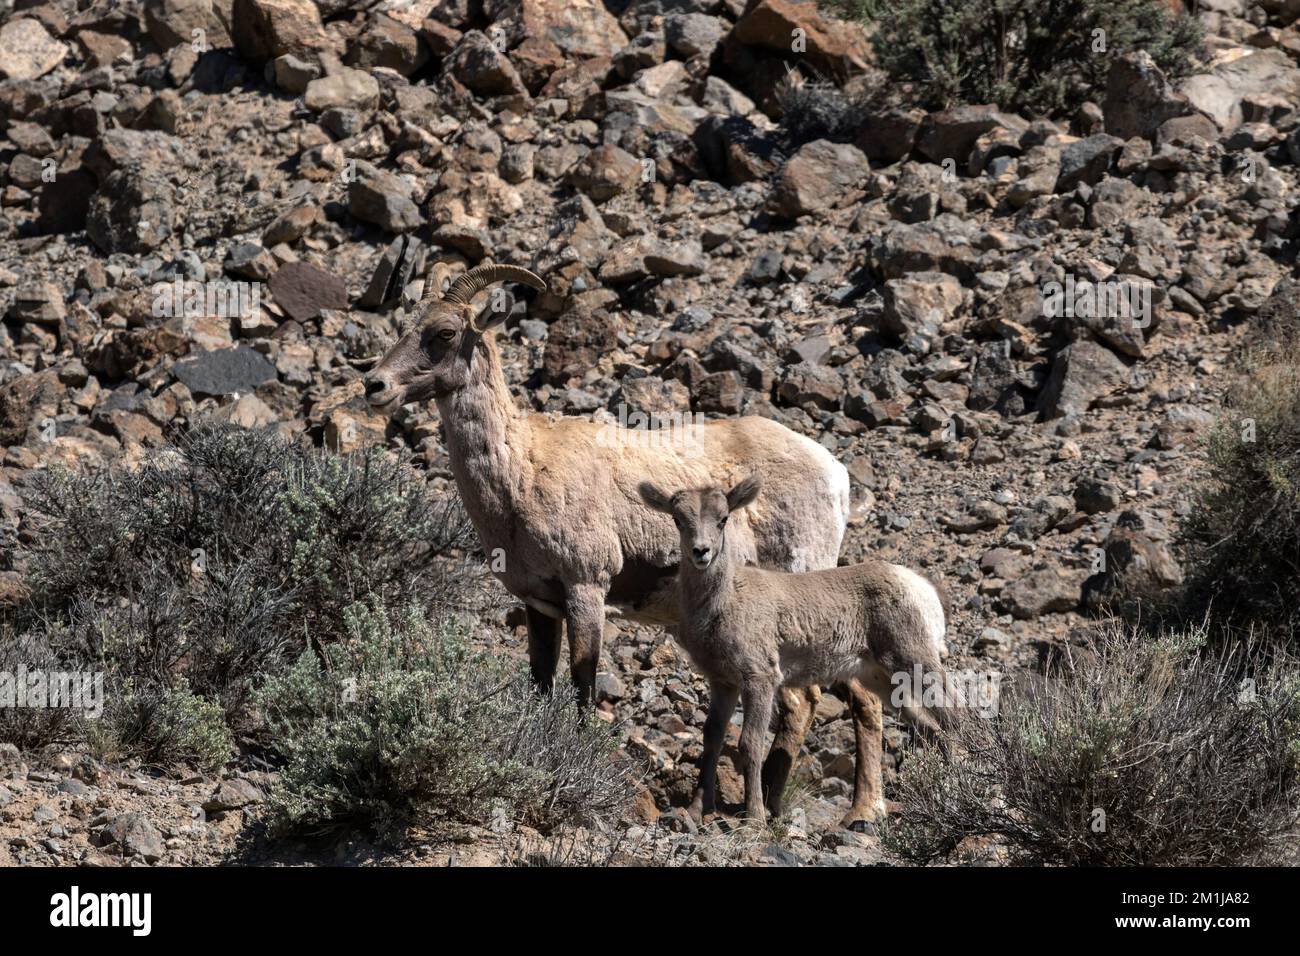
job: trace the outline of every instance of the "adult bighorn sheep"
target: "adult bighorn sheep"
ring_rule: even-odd
[[[365,378],[365,393],[372,406],[394,406],[433,398],[437,406],[457,487],[486,554],[501,548],[506,560],[498,580],[526,605],[530,663],[534,680],[543,688],[551,687],[559,655],[561,622],[567,622],[572,676],[582,703],[592,698],[607,604],[635,621],[673,628],[679,619],[675,580],[679,544],[671,521],[643,507],[636,486],[647,477],[674,488],[731,483],[748,474],[760,475],[767,489],[764,505],[751,509],[743,538],[735,543],[746,558],[766,567],[795,571],[835,567],[849,511],[847,470],[823,447],[771,420],[755,416],[701,423],[679,436],[664,433],[662,441],[646,442],[644,433],[594,421],[526,412],[518,408],[505,382],[493,334],[511,311],[506,296],[491,296],[481,309],[472,300],[494,283],[514,281],[542,291],[546,284],[531,271],[511,265],[483,264],[460,275],[441,297],[433,269],[415,321]],[[785,779],[811,722],[817,689],[781,694],[781,726],[765,774],[772,814],[779,814]]]
[[[946,656],[944,608],[935,585],[906,567],[877,561],[798,574],[746,566],[745,509],[754,505],[763,483],[751,475],[727,491],[717,486],[668,494],[648,480],[639,489],[648,507],[672,517],[680,535],[680,597],[683,609],[677,636],[711,686],[698,788],[690,811],[698,818],[714,811],[716,768],[726,729],[739,697],[745,706],[740,746],[748,818],[761,823],[765,817],[759,774],[774,694],[779,687],[856,681],[867,689],[872,714],[854,713],[857,753],[854,800],[845,824],[878,818],[885,813],[881,776],[882,702],[890,698],[909,721],[933,736],[943,710],[925,707],[939,695],[925,693],[932,685],[949,690],[941,660]],[[957,703],[940,697],[937,704]]]

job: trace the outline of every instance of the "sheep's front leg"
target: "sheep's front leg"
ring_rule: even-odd
[[[697,788],[688,812],[696,822],[701,822],[704,816],[716,812],[716,770],[726,731],[740,694],[739,688],[710,681],[710,702],[703,735],[703,751]]]
[[[885,812],[881,771],[883,724],[882,703],[879,697],[855,679],[849,683],[851,711],[854,725],[856,749],[856,767],[852,807],[841,822],[847,828],[881,819]]]
[[[763,767],[762,778],[768,810],[773,817],[782,813],[782,801],[788,777],[810,728],[821,695],[818,686],[801,688],[781,688],[778,703],[778,725],[773,745]]]
[[[584,707],[593,702],[595,681],[604,628],[605,588],[595,585],[577,585],[568,590],[566,598],[566,620],[569,634],[571,673],[580,706]]]
[[[548,694],[553,686],[559,657],[562,621],[548,616],[536,609],[526,605],[529,661],[532,679],[539,690]]]
[[[746,816],[752,822],[761,824],[767,821],[763,798],[762,781],[763,758],[777,681],[764,677],[746,679],[742,692],[744,715],[740,747],[745,782]]]

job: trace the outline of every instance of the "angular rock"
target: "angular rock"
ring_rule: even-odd
[[[166,848],[161,832],[142,812],[127,812],[117,816],[105,827],[102,837],[104,842],[117,845],[126,857],[139,857],[148,862],[157,862],[165,856]]]
[[[668,46],[686,59],[696,56],[710,58],[730,28],[726,21],[720,18],[699,13],[669,14],[664,19],[664,37]]]
[[[269,288],[276,303],[293,319],[302,322],[315,318],[325,309],[343,310],[348,308],[346,285],[341,278],[305,262],[298,261],[283,265],[270,279]]]
[[[916,272],[903,278],[887,280],[884,290],[884,309],[881,316],[881,329],[903,339],[916,335],[932,339],[936,337],[941,326],[955,315],[963,300],[963,291],[960,283],[952,276],[936,272]]]
[[[359,160],[356,167],[357,176],[349,185],[348,194],[349,212],[359,220],[371,223],[391,232],[406,232],[419,228],[425,221],[411,195],[411,186],[401,177]]]
[[[1016,116],[1001,112],[995,105],[971,105],[933,113],[927,116],[921,125],[916,141],[916,151],[939,165],[946,159],[953,159],[960,168],[965,168],[972,148],[979,137],[997,128],[1005,129],[1017,138],[1027,129],[1028,123]]]
[[[644,168],[642,162],[616,145],[605,145],[591,151],[568,175],[569,182],[597,202],[603,202],[617,195],[634,189],[641,183]]]
[[[780,215],[793,218],[830,208],[845,199],[849,192],[870,173],[870,165],[865,155],[852,145],[816,140],[805,145],[780,169],[773,190],[773,206]]]
[[[256,61],[264,61],[288,54],[307,59],[314,59],[331,45],[323,27],[319,7],[310,0],[233,0],[231,33],[234,44],[241,55]]]
[[[91,199],[87,210],[86,229],[91,240],[106,253],[124,252],[141,253],[157,248],[170,238],[177,224],[175,191],[171,183],[158,169],[124,168],[112,172]]]
[[[67,44],[53,38],[39,20],[21,16],[0,26],[0,80],[24,81],[37,79],[57,67],[69,52]]]
[[[369,73],[354,69],[344,69],[334,74],[309,81],[305,90],[304,102],[308,109],[318,113],[332,108],[360,110],[364,112],[372,110],[377,106],[379,98],[379,87],[377,81]]]
[[[1069,192],[1082,182],[1091,186],[1097,184],[1108,171],[1115,156],[1125,144],[1119,138],[1106,134],[1098,134],[1071,143],[1062,151],[1058,176],[1054,188],[1057,193]]]
[[[807,45],[805,51],[798,55],[820,74],[841,78],[852,72],[865,70],[872,57],[865,34],[861,26],[824,16],[813,0],[761,0],[750,4],[732,31],[732,40],[744,45],[758,47],[787,56],[791,55],[793,38],[797,29]]]
[[[1044,419],[1082,414],[1098,399],[1117,391],[1126,385],[1129,379],[1128,369],[1124,362],[1107,348],[1088,339],[1080,339],[1063,348],[1057,355],[1050,374],[1038,401],[1038,409]]]
[[[1175,91],[1147,51],[1125,53],[1114,61],[1107,76],[1107,86],[1103,107],[1106,132],[1125,140],[1137,137],[1150,139],[1166,120],[1192,112],[1186,99]]]
[[[474,30],[466,33],[447,59],[444,68],[470,91],[481,96],[505,96],[526,94],[527,90],[518,72],[508,58],[496,48],[488,37],[480,31]]]
[[[178,362],[173,367],[173,375],[197,397],[227,395],[239,392],[251,392],[259,385],[276,379],[276,369],[261,353],[242,345],[234,348],[208,351]]]
[[[1084,577],[1082,573],[1053,568],[1048,568],[1032,572],[1017,580],[1010,583],[1002,593],[1001,598],[1008,612],[1018,619],[1032,619],[1050,613],[1058,613],[1076,610],[1079,606]]]

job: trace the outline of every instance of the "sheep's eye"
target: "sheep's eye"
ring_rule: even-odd
[[[718,521],[718,528],[721,529],[725,526],[727,519],[725,516]]]
[[[438,338],[443,341],[450,341],[455,338],[456,334],[454,329],[447,328],[440,330],[437,334]]]

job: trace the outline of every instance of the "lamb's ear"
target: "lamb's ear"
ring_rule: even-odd
[[[728,509],[733,512],[750,504],[756,499],[761,489],[761,478],[757,475],[750,475],[734,486],[727,494]]]
[[[652,509],[668,514],[672,513],[671,497],[665,494],[652,483],[647,480],[638,485],[638,491],[644,502]]]
[[[481,334],[486,332],[503,324],[511,313],[515,304],[515,298],[512,293],[501,287],[497,287],[490,290],[486,303],[471,322],[473,329]]]

